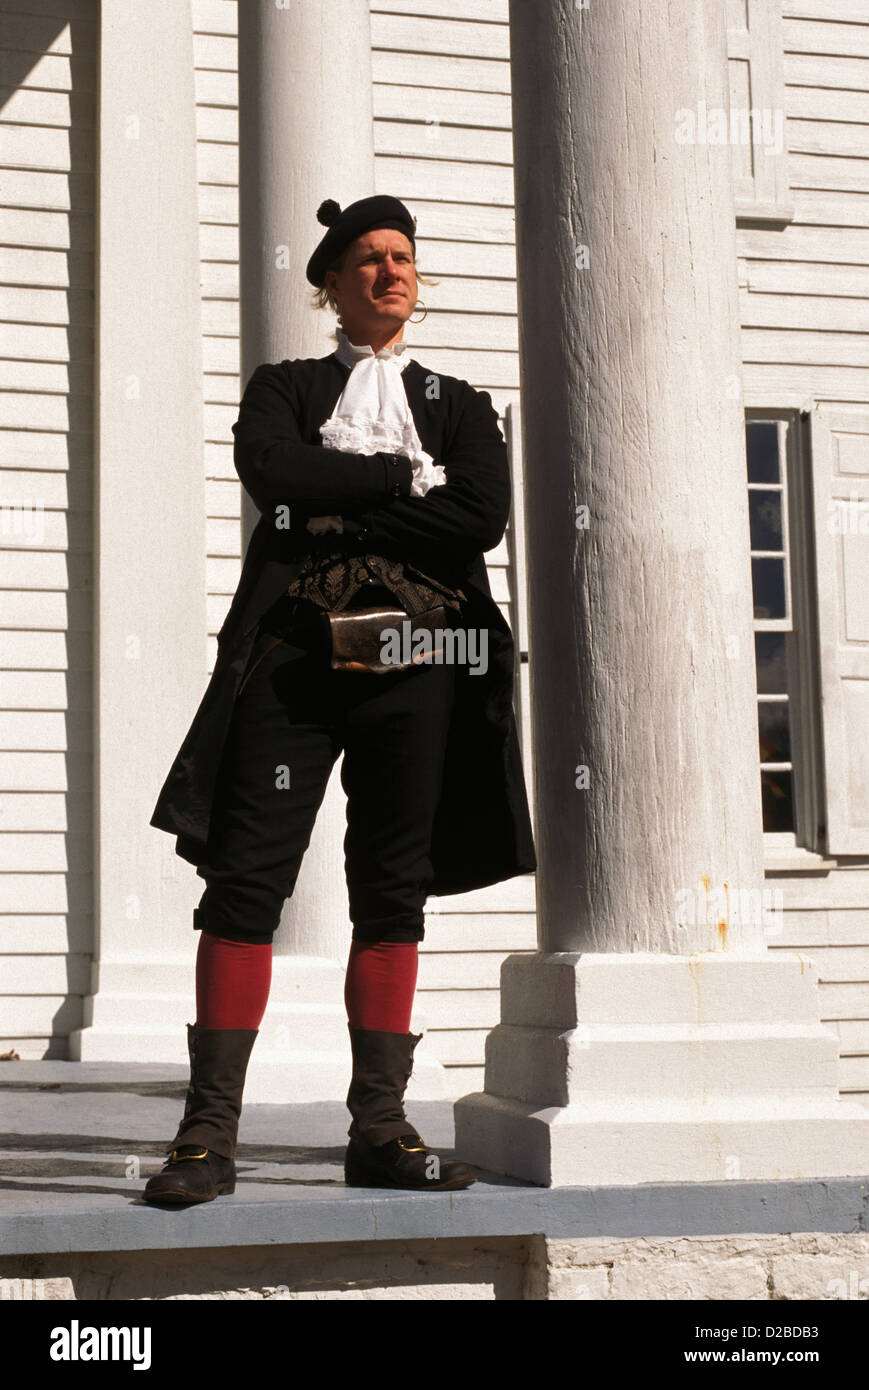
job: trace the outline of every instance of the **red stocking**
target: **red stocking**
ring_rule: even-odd
[[[408,1033],[417,978],[418,958],[417,943],[369,942],[354,940],[351,945],[345,982],[345,1003],[350,1026],[366,1030],[400,1033]]]
[[[197,952],[196,981],[197,1025],[206,1029],[258,1029],[264,1015],[270,990],[272,961],[272,943],[250,944],[219,938],[202,931]]]

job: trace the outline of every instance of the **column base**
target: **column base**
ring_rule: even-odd
[[[816,973],[809,959],[776,951],[774,955],[737,958],[714,952],[690,956],[540,954],[508,957],[502,968],[502,1022],[487,1039],[485,1091],[455,1102],[456,1148],[462,1159],[483,1168],[549,1186],[632,1185],[649,1182],[784,1179],[869,1174],[869,1110],[838,1098],[838,1039],[818,1022]]]

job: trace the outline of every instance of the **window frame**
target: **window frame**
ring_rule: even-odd
[[[763,832],[765,860],[777,856],[818,859],[824,857],[825,821],[821,739],[819,645],[816,602],[817,574],[813,538],[814,515],[809,440],[806,425],[808,412],[791,408],[754,406],[745,408],[747,489],[764,490],[765,484],[748,485],[747,452],[747,427],[754,423],[774,423],[778,426],[785,579],[788,613],[785,619],[752,620],[752,631],[782,631],[791,633],[793,661],[789,688],[792,796],[794,831]],[[759,705],[763,697],[757,692],[756,700]]]

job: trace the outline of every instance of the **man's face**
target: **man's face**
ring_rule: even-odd
[[[327,271],[326,285],[338,303],[345,331],[352,342],[354,332],[363,334],[387,328],[396,333],[413,312],[418,292],[412,245],[404,233],[394,229],[376,229],[358,238],[348,247],[342,272]]]

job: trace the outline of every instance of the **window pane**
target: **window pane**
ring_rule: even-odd
[[[757,632],[755,636],[755,645],[758,694],[788,694],[786,633],[777,632]]]
[[[784,831],[793,832],[794,828],[792,796],[792,776],[790,771],[771,771],[761,770],[762,792],[762,811],[763,831],[771,833]]]
[[[780,483],[778,428],[775,422],[748,422],[746,426],[746,446],[749,483]]]
[[[750,490],[749,496],[750,540],[751,549],[758,551],[783,551],[782,536],[782,498],[780,492]]]
[[[761,702],[758,707],[760,758],[762,762],[790,762],[789,705],[787,701],[773,703]]]
[[[767,619],[782,618],[786,617],[785,604],[784,561],[773,558],[752,558],[752,573],[754,600],[754,615],[756,619]]]

